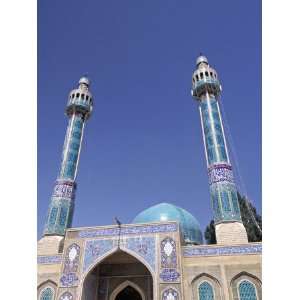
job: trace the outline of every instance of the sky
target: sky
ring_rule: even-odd
[[[157,203],[168,202],[186,209],[196,217],[203,231],[212,218],[203,142],[197,105],[190,95],[192,74],[195,68],[195,61],[200,52],[206,55],[210,64],[217,70],[223,89],[221,99],[231,140],[236,178],[242,192],[247,194],[254,206],[261,212],[261,4],[258,0],[248,1],[180,1],[160,0],[145,1],[54,0],[50,1],[38,1],[38,219],[38,237],[41,237],[55,180],[59,172],[62,148],[68,120],[64,113],[68,95],[83,74],[89,74],[94,102],[93,116],[86,123],[77,178],[77,189],[73,227],[106,225],[114,223],[115,215],[124,223],[130,223],[139,212]]]

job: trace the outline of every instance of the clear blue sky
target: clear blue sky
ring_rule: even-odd
[[[222,99],[238,159],[241,174],[249,195],[259,212],[261,211],[261,4],[258,0],[250,1],[231,0],[227,1],[172,1],[168,0],[136,1],[102,1],[54,0],[38,2],[38,232],[41,236],[54,183],[59,170],[62,149],[67,122],[64,112],[69,91],[74,87],[82,74],[88,73],[92,82],[91,91],[94,96],[94,114],[88,122],[85,130],[77,180],[78,185],[73,223],[73,227],[111,224],[115,215],[124,223],[129,223],[141,210],[160,202],[171,202],[188,210],[200,221],[202,231],[213,216],[210,204],[205,160],[198,111],[195,103],[190,94],[192,74],[197,56],[201,51],[207,56],[211,65],[216,68],[223,86]]]

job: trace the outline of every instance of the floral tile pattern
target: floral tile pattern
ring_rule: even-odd
[[[114,245],[114,240],[112,239],[107,239],[103,240],[97,240],[87,241],[86,244],[84,258],[83,268],[83,272],[85,272],[92,263],[109,251],[113,249]]]
[[[130,238],[126,239],[125,246],[127,248],[132,251],[133,251],[143,258],[151,267],[154,272],[155,270],[155,241],[154,237],[139,237],[137,238]]]
[[[64,260],[64,266],[63,273],[69,273],[74,272],[76,273],[78,269],[80,252],[80,246],[75,243],[73,243],[67,248]]]

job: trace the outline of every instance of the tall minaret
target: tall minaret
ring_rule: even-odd
[[[93,106],[92,95],[89,90],[90,82],[88,78],[82,77],[79,81],[79,85],[77,89],[72,90],[69,95],[68,103],[66,109],[66,115],[68,116],[69,120],[64,143],[62,156],[62,160],[59,174],[55,184],[50,204],[44,230],[44,237],[51,236],[64,236],[66,228],[71,227],[73,215],[76,184],[75,180],[78,168],[79,159],[85,123],[91,114]]]
[[[216,71],[209,66],[207,58],[201,54],[196,61],[197,68],[194,72],[192,78],[192,95],[197,101],[199,107],[206,158],[208,171],[210,194],[214,216],[217,244],[239,244],[248,242],[246,231],[241,219],[240,210],[237,197],[237,191],[233,176],[232,168],[229,157],[224,132],[221,113],[219,106],[221,88]]]

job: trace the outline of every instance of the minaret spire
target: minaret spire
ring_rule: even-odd
[[[79,79],[78,88],[71,91],[69,95],[68,103],[66,109],[66,115],[68,116],[69,120],[64,143],[62,156],[62,160],[59,174],[55,184],[48,212],[47,218],[44,230],[44,236],[52,235],[59,236],[64,236],[66,228],[71,227],[74,209],[74,203],[76,187],[76,183],[75,181],[78,169],[79,159],[85,123],[91,114],[93,106],[93,100],[92,95],[89,90],[90,81],[86,76]]]
[[[239,244],[248,242],[246,231],[241,219],[240,209],[238,204],[237,191],[233,176],[232,168],[229,157],[219,104],[219,98],[221,91],[221,86],[216,72],[213,68],[209,66],[207,58],[202,54],[196,60],[197,69],[194,72],[192,78],[192,95],[197,101],[199,107],[202,129],[208,172],[211,199],[214,215],[217,243],[224,244]]]

